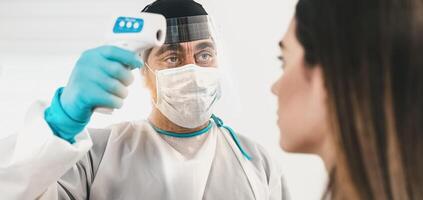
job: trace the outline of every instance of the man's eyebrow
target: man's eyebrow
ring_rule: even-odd
[[[211,42],[202,42],[198,44],[195,46],[196,51],[197,50],[201,50],[203,49],[210,48],[215,49],[215,45]]]
[[[159,56],[167,51],[178,51],[182,50],[182,46],[180,44],[176,43],[177,44],[173,44],[163,45],[155,54],[155,56]]]

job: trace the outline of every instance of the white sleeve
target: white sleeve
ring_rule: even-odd
[[[263,157],[266,164],[263,164],[266,166],[268,178],[269,196],[269,200],[289,200],[291,199],[289,193],[287,189],[285,180],[284,179],[284,175],[283,175],[281,166],[273,159],[261,145],[257,145]]]
[[[4,139],[0,139],[0,193],[3,199],[34,199],[41,196],[53,188],[51,187],[88,152],[92,145],[91,139],[86,130],[76,136],[76,143],[72,144],[54,135],[44,118],[44,112],[47,106],[42,102],[37,102],[32,105],[27,113],[23,126],[18,133]]]
[[[272,160],[269,165],[270,172],[269,177],[269,182],[270,200],[291,200],[290,195],[288,190],[286,186],[286,182],[281,168],[278,163],[277,163],[273,160]]]

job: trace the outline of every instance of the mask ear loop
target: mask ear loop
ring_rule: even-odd
[[[156,72],[152,70],[148,63],[146,61],[144,64],[150,72],[152,72],[155,76],[156,74]]]
[[[157,104],[159,97],[159,87],[157,75],[156,71],[153,71],[152,69],[146,61],[144,64],[145,65],[147,69],[144,69],[150,71],[151,73],[155,75],[155,79],[156,85],[155,83],[156,91],[156,101],[154,101],[153,97],[151,100],[153,104],[157,109],[158,107],[158,102]]]

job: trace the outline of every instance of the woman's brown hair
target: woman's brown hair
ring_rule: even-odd
[[[332,122],[337,154],[336,166],[331,170],[329,190],[333,199],[423,199],[423,0],[299,0],[296,10],[297,37],[305,50],[305,61],[309,67],[322,67],[328,98],[327,103]]]

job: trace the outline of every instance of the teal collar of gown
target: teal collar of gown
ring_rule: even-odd
[[[181,138],[189,138],[198,136],[208,132],[212,127],[212,123],[210,121],[208,125],[208,126],[198,131],[187,133],[179,133],[167,131],[159,128],[155,126],[150,122],[149,122],[155,131],[159,133],[160,134],[172,137]]]
[[[179,133],[163,130],[155,126],[149,121],[150,124],[157,133],[168,136],[172,137],[181,138],[189,138],[201,135],[208,132],[212,128],[212,124],[210,120],[208,126],[198,131],[193,132],[189,133]],[[241,145],[239,139],[233,129],[228,126],[224,125],[223,121],[219,118],[213,114],[211,118],[219,128],[225,128],[230,134],[232,138],[241,152],[244,156],[246,159],[251,160],[252,158],[244,149]]]

